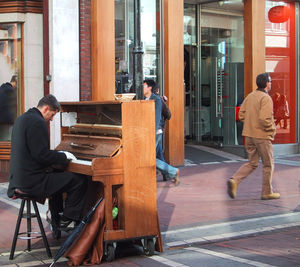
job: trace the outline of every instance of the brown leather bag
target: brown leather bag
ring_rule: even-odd
[[[105,199],[99,205],[96,210],[92,218],[91,222],[87,223],[85,227],[82,232],[77,239],[65,254],[65,257],[69,259],[68,265],[71,266],[86,265],[84,266],[91,265],[100,264],[102,259],[103,253],[103,240],[105,224]]]

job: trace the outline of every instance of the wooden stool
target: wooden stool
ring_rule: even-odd
[[[13,240],[9,260],[13,260],[15,250],[18,237],[20,239],[27,240],[27,250],[31,252],[31,239],[42,238],[48,255],[51,259],[52,256],[42,222],[36,202],[36,199],[26,194],[16,190],[15,194],[12,199],[20,198],[22,200],[20,208],[16,226]],[[33,217],[36,217],[40,228],[40,232],[32,232],[31,221]],[[22,218],[27,219],[27,231],[19,233]],[[35,213],[31,213],[31,202],[33,206]],[[24,208],[26,202],[26,213],[24,213]]]

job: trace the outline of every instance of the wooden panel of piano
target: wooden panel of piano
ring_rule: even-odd
[[[155,109],[153,101],[136,101],[127,102],[112,101],[106,102],[96,102],[92,101],[80,102],[67,102],[61,103],[61,119],[62,125],[61,129],[62,137],[61,142],[56,149],[72,152],[80,160],[70,162],[68,171],[79,173],[92,176],[92,182],[101,182],[104,186],[106,228],[104,235],[104,241],[113,241],[143,237],[157,237],[156,249],[162,252],[162,243],[160,233],[157,209],[155,144]],[[118,212],[117,225],[113,224],[112,209],[117,198]],[[67,121],[66,126],[63,121]]]

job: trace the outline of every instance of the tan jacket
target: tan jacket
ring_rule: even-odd
[[[255,90],[246,97],[243,102],[240,109],[239,114],[239,119],[244,122],[243,130],[242,135],[244,136],[262,139],[274,140],[275,132],[275,126],[273,114],[273,102],[271,98],[267,93],[257,90]]]

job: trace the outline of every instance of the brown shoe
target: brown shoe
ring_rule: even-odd
[[[263,200],[267,200],[278,199],[280,198],[280,194],[278,193],[269,193],[271,194],[262,195],[261,199]]]
[[[233,180],[235,179],[231,178],[227,181],[227,192],[229,196],[233,199],[236,197],[237,185],[237,183]]]
[[[178,169],[175,176],[171,179],[171,183],[172,182],[176,185],[174,186],[178,186],[180,184],[179,177],[179,169]]]

